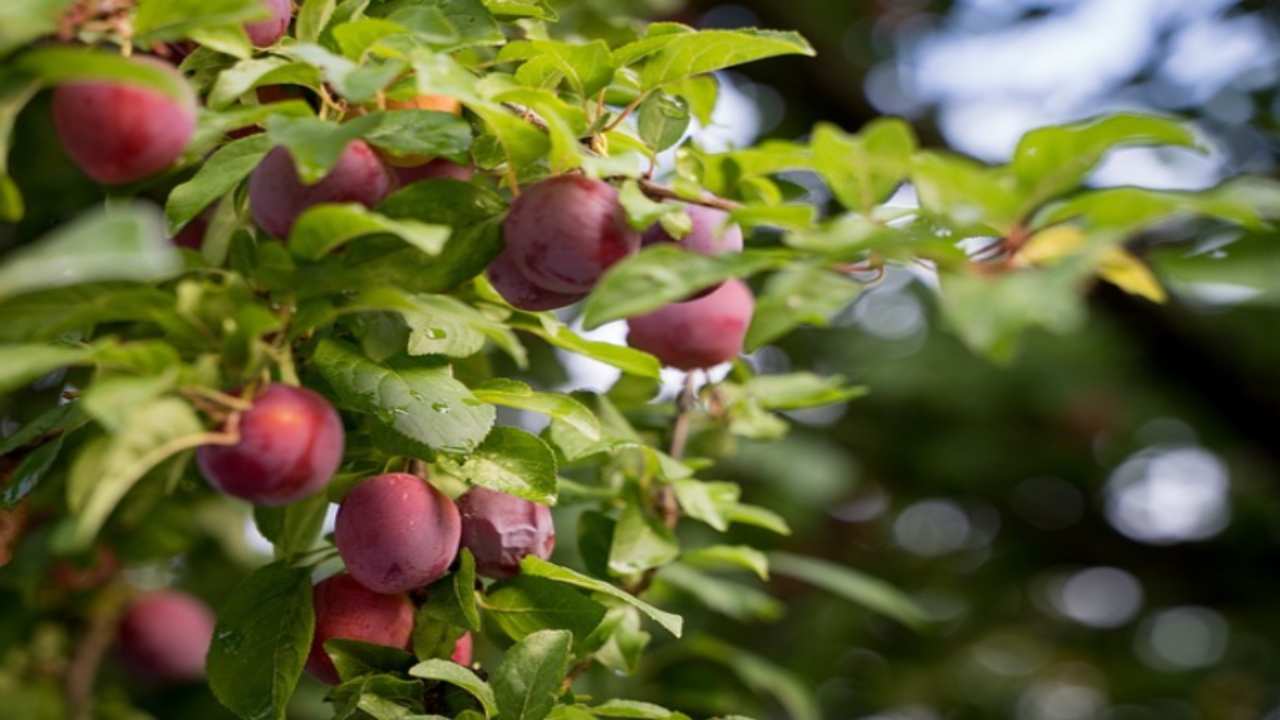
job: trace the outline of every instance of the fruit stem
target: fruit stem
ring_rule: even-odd
[[[608,124],[600,132],[605,133],[612,131],[622,124],[638,107],[650,94],[646,92],[639,95],[629,104]]]

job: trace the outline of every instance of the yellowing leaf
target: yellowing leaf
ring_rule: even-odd
[[[1076,252],[1084,246],[1087,237],[1080,229],[1070,225],[1058,225],[1035,234],[1018,253],[1018,258],[1028,264],[1043,264]]]
[[[1098,273],[1100,277],[1131,294],[1137,295],[1157,303],[1164,303],[1167,299],[1167,293],[1148,266],[1132,254],[1120,247],[1114,247],[1105,250],[1098,268]]]

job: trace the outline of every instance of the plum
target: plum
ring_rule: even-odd
[[[526,189],[513,203],[504,224],[506,246],[516,265],[527,279],[540,288],[566,294],[580,294],[589,292],[606,269],[639,248],[640,236],[627,223],[615,189],[607,183],[577,175],[563,175],[544,180]]]
[[[504,250],[490,264],[487,270],[488,279],[501,296],[514,307],[529,311],[540,311],[561,308],[572,304],[582,299],[586,294],[565,294],[543,289],[529,281],[515,264],[510,253]]]
[[[519,572],[521,559],[529,555],[545,559],[549,558],[555,545],[555,530],[549,509],[545,506],[511,495],[480,487],[474,487],[459,498],[458,506],[462,517],[462,546],[470,550],[475,557],[477,573],[495,579],[509,578]]]
[[[409,166],[401,166],[388,162],[399,186],[405,186],[422,180],[440,178],[457,180],[465,182],[471,180],[475,171],[474,167],[467,165],[461,165],[444,158],[437,158],[421,164]]]
[[[191,220],[172,238],[172,242],[177,246],[200,251],[213,211],[211,206]]]
[[[264,48],[273,45],[286,34],[293,13],[292,0],[262,0],[270,14],[268,18],[255,22],[246,24],[244,28],[254,46]]]
[[[180,591],[162,590],[143,594],[131,601],[118,627],[118,646],[126,664],[138,674],[149,679],[164,682],[181,682],[199,680],[205,673],[205,658],[211,643],[216,619],[210,609],[199,599]]]
[[[137,57],[132,62],[154,66],[174,75],[183,89],[182,97],[175,98],[155,89],[111,81],[82,81],[60,85],[53,91],[52,108],[55,130],[68,154],[78,167],[94,180],[104,184],[122,184],[140,180],[167,168],[177,160],[193,136],[196,123],[196,97],[174,67],[156,58]]]
[[[357,140],[347,145],[333,169],[315,185],[304,185],[298,175],[292,157],[285,147],[276,147],[266,155],[251,175],[249,186],[251,211],[257,225],[272,236],[286,238],[298,216],[313,205],[330,202],[345,203],[353,201],[372,208],[391,191],[391,177],[371,147],[363,141]]]
[[[473,659],[473,639],[470,632],[465,632],[455,644],[451,657],[452,661],[460,665],[467,666],[471,664]]]
[[[383,593],[394,593],[422,587],[444,575],[457,554],[461,528],[458,508],[451,499],[417,476],[403,473],[392,473],[372,477],[362,482],[349,492],[340,504],[335,527],[335,543],[350,575],[370,590]]]
[[[653,354],[666,365],[685,370],[710,367],[730,360],[740,353],[754,308],[754,300],[750,289],[741,280],[731,279],[704,297],[668,305],[650,313],[628,319],[627,344]]]
[[[686,250],[700,254],[710,256],[743,251],[743,235],[741,229],[735,224],[726,225],[729,215],[724,211],[699,205],[688,205],[685,210],[691,221],[691,231],[679,240],[672,238],[658,222],[653,225],[643,234],[642,243],[645,247],[662,242],[675,242]]]
[[[348,574],[338,574],[318,583],[313,589],[313,605],[315,616],[315,628],[312,644],[305,668],[320,681],[335,685],[340,679],[336,669],[324,648],[324,643],[331,639],[346,639],[402,649],[408,648],[414,624],[414,607],[405,594],[381,594],[368,589]]]
[[[308,389],[272,383],[254,399],[251,408],[241,414],[238,426],[240,441],[234,445],[204,445],[197,450],[197,462],[204,477],[222,492],[262,505],[283,505],[308,496],[322,489],[340,464],[344,445],[344,432],[339,415],[324,397]]]

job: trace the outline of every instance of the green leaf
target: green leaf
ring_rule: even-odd
[[[646,512],[638,502],[630,502],[624,508],[615,528],[608,563],[609,570],[621,576],[629,575],[665,565],[675,560],[679,553],[679,545],[672,531]]]
[[[816,53],[806,40],[797,33],[750,29],[738,30],[713,30],[674,34],[657,53],[648,59],[641,71],[641,89],[648,90],[695,75],[712,72],[774,56],[796,54],[812,56]]]
[[[734,505],[740,497],[740,489],[737,484],[725,482],[706,482],[689,478],[676,480],[672,484],[678,503],[685,514],[706,523],[718,531],[725,532],[728,528],[728,521],[722,509]]]
[[[763,270],[784,266],[793,258],[789,252],[777,250],[755,250],[716,256],[707,256],[689,252],[670,244],[659,244],[647,248],[611,267],[596,285],[584,304],[584,327],[593,328],[608,322],[649,312],[672,302],[680,301],[701,290],[733,277],[746,277]]]
[[[502,44],[504,38],[502,30],[482,0],[428,0],[420,3],[421,9],[436,11],[458,34],[458,39],[450,44],[452,48],[494,45]],[[407,22],[402,10],[392,14],[392,18],[404,24],[413,24]]]
[[[304,0],[298,12],[295,27],[295,34],[299,42],[314,43],[318,40],[335,13],[336,0]]]
[[[752,321],[743,346],[750,352],[785,335],[795,328],[803,324],[825,327],[835,315],[846,308],[860,293],[863,286],[840,273],[832,271],[817,263],[797,263],[784,268],[771,276],[757,299]]]
[[[79,402],[72,401],[60,404],[46,410],[7,437],[0,439],[0,456],[6,455],[18,449],[37,442],[47,436],[65,433],[80,427],[88,421]]]
[[[261,57],[242,60],[219,73],[208,95],[206,102],[208,108],[215,110],[225,109],[232,105],[244,94],[258,87],[289,84],[309,87],[318,86],[320,77],[317,69],[303,62],[293,61],[279,57]]]
[[[965,158],[936,152],[918,152],[913,158],[911,179],[917,191],[921,207],[932,215],[957,228],[982,233],[988,229],[1003,236],[1022,220],[1027,196],[1015,177],[1003,168],[988,168]]]
[[[22,45],[41,36],[54,34],[64,13],[74,0],[10,0],[0,4],[0,57]]]
[[[61,435],[40,446],[25,456],[19,464],[14,468],[0,492],[0,507],[7,509],[13,508],[35,489],[53,466],[60,456],[64,441],[65,435]]]
[[[142,406],[174,388],[178,378],[177,368],[171,364],[167,370],[157,374],[143,377],[121,376],[100,378],[86,388],[82,396],[83,407],[86,412],[110,431],[115,432],[126,426],[130,417],[137,407]],[[172,362],[176,364],[178,360],[174,352]]]
[[[18,389],[52,371],[70,365],[80,364],[92,359],[93,348],[31,343],[30,344],[0,345],[0,394],[8,393]]]
[[[330,501],[326,493],[318,492],[308,497],[283,506],[254,506],[254,516],[257,526],[264,536],[273,543],[276,559],[290,559],[313,549],[319,541]]]
[[[256,570],[241,582],[218,610],[218,619],[207,661],[208,683],[214,694],[222,704],[246,720],[284,720],[286,706],[296,686],[310,650],[314,626],[310,570],[277,562]]]
[[[68,504],[74,512],[59,544],[68,550],[87,548],[112,511],[129,490],[149,471],[173,455],[204,443],[203,428],[193,409],[185,402],[171,397],[163,397],[136,408],[127,418],[127,423],[110,436],[94,438],[81,449],[70,470],[67,484]]]
[[[450,575],[434,583],[427,592],[427,601],[420,608],[422,618],[429,619],[477,632],[482,628],[476,597],[476,574],[474,557],[469,549],[463,547],[458,554],[458,569]]]
[[[165,211],[170,231],[175,232],[192,220],[215,201],[235,188],[243,179],[249,175],[271,148],[271,141],[266,135],[259,134],[233,141],[221,147],[202,163],[194,176],[189,180],[175,187],[166,200]]]
[[[664,567],[658,575],[659,580],[695,598],[708,608],[744,623],[777,621],[785,614],[785,607],[781,602],[769,595],[753,588],[702,573],[679,563],[673,563]]]
[[[680,637],[684,622],[680,616],[660,610],[617,587],[607,582],[587,576],[567,568],[550,563],[535,556],[527,556],[521,560],[521,572],[527,575],[544,578],[604,594],[629,604],[652,619],[673,635]]]
[[[347,681],[363,676],[385,673],[400,673],[409,669],[414,663],[413,655],[400,648],[341,638],[332,638],[324,642],[324,650],[331,659],[341,679]]]
[[[884,201],[907,176],[910,170],[911,157],[916,148],[916,140],[909,125],[899,119],[879,119],[870,123],[856,135],[847,135],[834,126],[820,123],[814,130],[811,142],[815,167],[844,206],[870,213],[876,205]]]
[[[485,5],[491,13],[495,15],[509,17],[522,17],[555,22],[558,18],[557,13],[543,0],[484,0]]]
[[[546,630],[529,635],[509,650],[492,678],[493,688],[500,717],[504,720],[543,720],[555,704],[571,658],[572,634],[566,631]]]
[[[466,387],[452,377],[448,366],[432,362],[402,362],[384,365],[367,360],[348,345],[326,338],[319,343],[311,360],[316,368],[336,392],[339,405],[350,410],[371,415],[399,436],[432,449],[449,452],[470,452],[476,449],[492,427],[495,417],[494,407],[478,402]]]
[[[826,590],[873,611],[894,619],[912,628],[919,629],[931,621],[928,613],[900,591],[883,581],[866,575],[851,568],[815,558],[774,551],[769,556],[771,568],[775,574],[795,578]]]
[[[366,133],[365,139],[374,146],[400,158],[440,156],[455,156],[467,152],[472,142],[471,126],[463,119],[450,113],[424,110],[406,109],[386,111],[375,115],[381,120],[375,128]]]
[[[762,528],[781,535],[789,535],[791,531],[785,520],[774,511],[762,507],[739,503],[734,503],[720,509],[729,522],[746,524]]]
[[[1191,216],[1205,216],[1252,229],[1260,229],[1265,225],[1264,217],[1279,213],[1273,206],[1280,205],[1280,183],[1259,178],[1238,178],[1211,189],[1196,192],[1163,191],[1138,188],[1110,188],[1080,193],[1067,200],[1049,206],[1037,216],[1035,225],[1042,227],[1078,218],[1089,227],[1107,229],[1125,233],[1133,232],[1173,218]]]
[[[114,52],[70,45],[48,45],[27,51],[13,61],[15,67],[39,79],[48,87],[83,81],[111,81],[150,88],[185,102],[194,101],[194,93],[183,78],[159,65],[135,61]]]
[[[478,399],[491,404],[522,409],[543,414],[566,423],[589,439],[596,440],[601,437],[599,422],[588,408],[571,396],[535,391],[523,382],[502,378],[495,378],[471,389]]]
[[[260,0],[140,0],[132,20],[135,39],[140,45],[189,37],[194,30],[235,25],[266,19],[267,12]]]
[[[590,713],[598,717],[625,718],[636,720],[687,720],[687,716],[681,713],[675,712],[651,703],[621,699],[612,699],[600,705],[590,708]]]
[[[1076,188],[1109,150],[1121,147],[1156,145],[1196,146],[1195,138],[1189,126],[1181,121],[1149,115],[1118,114],[1067,125],[1046,127],[1027,132],[1019,141],[1010,166],[1025,194],[1023,210],[1024,214],[1045,201]]]
[[[751,653],[704,635],[692,639],[687,645],[687,650],[692,653],[720,663],[734,672],[744,684],[756,692],[775,696],[786,710],[786,715],[793,720],[821,720],[822,713],[812,692],[800,679],[789,671]]]
[[[601,39],[582,44],[576,44],[547,40],[517,40],[504,46],[498,57],[498,61],[505,62],[521,60],[530,61],[542,61],[553,67],[562,75],[574,92],[583,97],[592,97],[611,82],[615,70],[608,45]],[[521,74],[517,70],[517,79],[521,79]]]
[[[510,326],[514,329],[541,337],[553,346],[596,360],[620,369],[629,374],[650,378],[659,378],[661,366],[657,359],[645,352],[607,342],[588,340],[574,332],[551,313],[517,313],[509,321]]]
[[[40,83],[21,74],[0,74],[0,222],[16,222],[22,218],[24,209],[21,193],[16,184],[8,175],[8,157],[11,149],[12,131],[19,114],[40,89]],[[0,11],[0,25],[3,25],[2,11]],[[0,50],[3,45],[3,39],[0,35]]]
[[[838,375],[822,376],[807,372],[754,376],[743,384],[745,392],[767,409],[790,410],[817,407],[850,400],[866,394],[866,387],[847,385],[844,378]]]
[[[493,585],[486,596],[484,607],[486,613],[501,630],[514,640],[520,640],[536,632],[551,629],[569,630],[576,644],[582,645],[605,617],[605,607],[573,587],[541,578],[518,575]]]
[[[596,634],[605,634],[605,641],[595,655],[596,659],[610,669],[621,674],[631,674],[636,671],[644,651],[651,639],[650,634],[642,630],[640,614],[635,607],[620,605],[609,609],[606,618]]]
[[[33,244],[24,246],[7,255],[0,269],[0,300],[24,293],[91,282],[110,280],[153,282],[169,279],[182,270],[181,255],[167,238],[162,217],[153,207],[139,203],[110,207],[87,214],[45,236]]]
[[[691,566],[703,568],[715,568],[729,566],[745,569],[754,573],[762,580],[767,581],[769,577],[768,558],[764,553],[752,547],[740,545],[715,545],[688,551],[682,554],[681,561]]]
[[[682,139],[691,121],[689,105],[682,97],[659,92],[649,96],[637,109],[636,114],[638,132],[647,145],[655,151],[661,152],[674,146]]]
[[[379,674],[365,674],[342,683],[332,691],[332,700],[335,710],[334,720],[435,720],[440,720],[440,716],[418,715],[422,710],[423,686],[420,681],[407,679],[397,674],[383,673]]]
[[[459,300],[450,296],[421,294],[411,296],[390,286],[363,291],[344,311],[357,310],[377,310],[390,311],[401,315],[411,332],[407,342],[409,355],[443,354],[454,357],[466,357],[481,351],[487,338],[506,352],[523,368],[527,360],[526,353],[516,337],[507,327]]]
[[[519,429],[499,426],[494,428],[484,442],[461,462],[457,464],[456,475],[467,479],[469,483],[545,504],[553,504],[557,495],[556,484],[557,466],[555,456],[549,447],[537,437]]]
[[[273,145],[282,145],[287,148],[302,181],[306,184],[314,184],[323,179],[332,169],[348,145],[353,141],[362,137],[381,123],[378,115],[365,115],[340,125],[309,117],[293,117],[275,116],[268,118],[266,124],[267,134]]]
[[[498,703],[492,688],[471,670],[450,661],[439,659],[430,659],[414,665],[408,673],[415,677],[445,682],[463,689],[479,701],[487,718],[496,715],[498,711]]]
[[[369,210],[357,203],[339,204],[323,203],[309,208],[298,218],[289,234],[288,246],[291,252],[304,259],[316,260],[359,237],[384,233],[393,235],[429,255],[439,255],[451,231],[447,226],[427,224],[411,220],[394,220]]]

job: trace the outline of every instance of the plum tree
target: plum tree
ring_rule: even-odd
[[[261,48],[273,45],[284,36],[287,31],[293,11],[292,0],[262,0],[270,14],[268,18],[245,25],[245,30],[254,46]]]
[[[310,495],[324,486],[337,468],[343,454],[344,432],[340,418],[328,400],[312,390],[272,383],[254,399],[251,408],[241,414],[238,424],[239,440],[235,445],[203,445],[197,451],[197,462],[204,477],[222,492],[262,505],[282,505]]]
[[[180,591],[163,590],[141,594],[129,604],[118,627],[118,643],[121,654],[127,665],[138,674],[149,679],[164,682],[179,682],[197,680],[204,676],[205,658],[212,640],[215,621],[212,611],[199,599]]]
[[[582,299],[586,294],[565,294],[544,289],[529,281],[515,264],[510,252],[504,250],[491,263],[487,269],[487,277],[496,290],[511,305],[520,309],[531,311],[549,310],[568,306]]]
[[[391,176],[370,146],[363,141],[357,140],[347,145],[333,169],[316,184],[304,185],[299,177],[291,155],[285,147],[277,147],[267,154],[252,174],[249,183],[249,192],[252,215],[259,227],[275,237],[287,237],[298,216],[313,205],[329,202],[356,202],[372,208],[391,191]]]
[[[192,138],[196,123],[196,97],[174,67],[156,58],[138,57],[132,62],[154,66],[174,75],[183,91],[180,97],[172,97],[156,89],[109,81],[86,81],[63,84],[54,89],[52,104],[54,126],[63,146],[74,163],[91,178],[103,184],[123,184],[143,179],[173,165]]]
[[[444,575],[457,554],[461,528],[458,508],[450,498],[417,476],[403,473],[391,473],[367,479],[350,491],[342,501],[335,525],[335,543],[351,575],[369,589],[384,593],[402,592],[424,586]]]
[[[673,303],[647,314],[629,318],[627,342],[631,346],[653,354],[666,365],[685,370],[710,367],[730,360],[741,352],[744,339],[754,310],[754,300],[750,289],[741,281],[734,279],[726,282],[706,296],[683,302]]]
[[[741,251],[743,247],[743,235],[739,226],[728,223],[729,214],[721,210],[700,205],[688,205],[685,209],[691,221],[691,229],[684,237],[677,240],[668,233],[660,223],[656,223],[646,230],[642,238],[642,245],[647,246],[664,242],[676,243],[686,250],[708,256]]]
[[[460,665],[467,666],[471,664],[473,660],[473,638],[470,632],[465,632],[455,644],[450,660]]]
[[[529,555],[545,559],[549,558],[555,545],[555,530],[549,509],[545,506],[511,495],[479,487],[474,487],[459,498],[458,506],[462,517],[462,546],[470,550],[475,557],[477,572],[488,577],[499,579],[510,577],[518,573],[521,559]]]
[[[400,166],[392,163],[388,163],[399,187],[423,180],[440,178],[457,180],[465,182],[471,180],[475,172],[473,167],[456,163],[444,158],[437,158],[421,164],[406,166]]]
[[[315,617],[315,630],[305,669],[324,683],[335,684],[340,680],[337,671],[323,644],[330,639],[346,639],[397,648],[407,648],[413,630],[414,607],[405,594],[380,594],[365,587],[348,574],[338,574],[316,584],[313,589],[313,605]]]
[[[566,294],[587,293],[607,268],[639,248],[640,236],[627,223],[615,189],[607,183],[577,175],[563,175],[544,180],[526,189],[513,203],[504,224],[506,246],[516,265],[527,279],[540,288]]]

